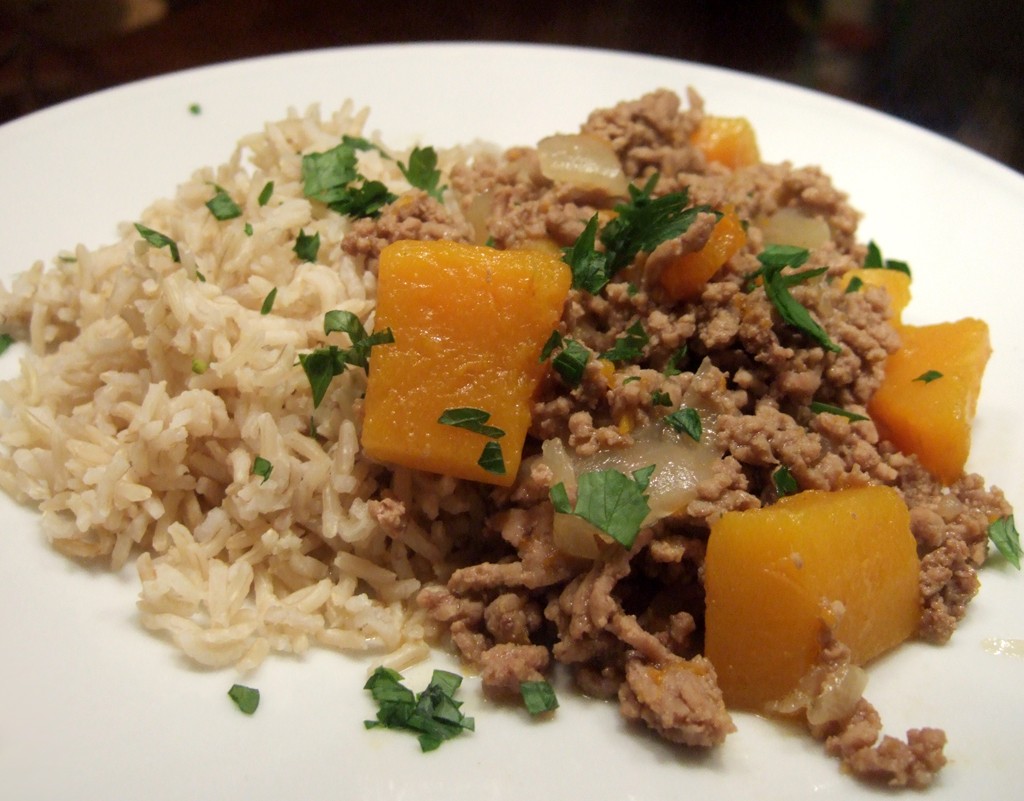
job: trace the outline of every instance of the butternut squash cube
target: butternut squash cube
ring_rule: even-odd
[[[691,138],[691,142],[704,153],[709,161],[721,164],[733,170],[760,163],[760,156],[755,133],[749,121],[742,117],[725,117],[705,116]]]
[[[911,277],[906,273],[898,270],[871,268],[855,268],[844,273],[840,280],[840,286],[845,290],[855,278],[859,279],[864,285],[879,286],[886,290],[890,299],[891,320],[899,324],[903,311],[909,303],[911,295],[910,288]]]
[[[739,217],[733,211],[729,211],[720,218],[713,229],[710,238],[700,250],[680,255],[665,266],[658,278],[670,297],[676,300],[692,300],[699,297],[703,288],[708,281],[746,242],[746,235]]]
[[[970,448],[970,434],[985,367],[991,354],[988,326],[982,320],[966,318],[956,322],[900,327],[901,348],[887,358],[883,383],[868,403],[868,411],[883,436],[905,453],[916,454],[925,468],[946,485],[962,475]]]
[[[880,485],[829,492],[812,490],[785,497],[769,508],[725,513],[711,528],[705,563],[706,615],[705,653],[715,667],[728,706],[762,711],[789,695],[819,659],[823,626],[834,627],[835,636],[850,648],[854,663],[862,664],[899,644],[915,632],[920,614],[918,581],[919,563],[906,505],[894,489]],[[843,605],[838,616],[836,602]]]
[[[367,454],[379,460],[436,473],[507,486],[514,480],[531,415],[529,403],[547,367],[539,359],[542,347],[559,321],[571,281],[571,269],[556,255],[536,250],[499,251],[494,248],[443,241],[400,241],[387,246],[380,254],[375,329],[392,329],[395,343],[373,347],[369,361],[362,443]],[[437,421],[447,409],[473,408],[491,415],[486,424],[505,432],[497,438]],[[499,443],[505,466],[505,473],[496,473],[477,464],[487,443]]]

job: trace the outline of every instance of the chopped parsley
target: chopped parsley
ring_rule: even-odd
[[[500,444],[493,440],[486,443],[483,448],[477,463],[481,468],[491,473],[498,475],[505,475],[506,469]]]
[[[410,153],[408,166],[398,161],[398,167],[411,186],[421,189],[438,201],[442,200],[442,193],[446,187],[438,185],[441,175],[440,170],[437,169],[437,154],[433,147],[416,147]]]
[[[1021,548],[1019,532],[1015,528],[1014,516],[1012,514],[997,519],[990,524],[987,531],[990,538],[998,550],[1016,569],[1020,571]]]
[[[868,243],[867,250],[863,267],[869,269],[883,269],[894,270],[905,273],[909,277],[911,274],[909,266],[906,262],[892,259],[883,259],[881,251],[877,244],[873,240]]]
[[[201,115],[202,110],[201,105],[197,102],[189,104],[188,109],[189,113],[195,116]]]
[[[273,181],[267,181],[260,193],[258,197],[258,205],[261,207],[266,206],[272,196],[275,186]]]
[[[320,237],[319,232],[312,235],[307,235],[304,230],[300,230],[293,250],[301,260],[312,263],[316,261],[320,245]]]
[[[227,694],[236,705],[240,711],[247,715],[251,715],[257,710],[260,700],[260,693],[258,689],[253,688],[238,684],[233,684]]]
[[[670,395],[666,392],[662,390],[655,390],[651,392],[651,404],[654,406],[672,406],[672,401]],[[639,380],[638,377],[633,377],[635,380]],[[625,380],[622,384],[626,384]]]
[[[575,340],[569,339],[564,339],[559,336],[559,344],[562,348],[558,355],[552,360],[552,366],[566,385],[570,388],[574,388],[580,385],[588,362],[590,358],[590,351],[584,346]]]
[[[250,222],[246,222],[243,228],[245,235],[250,237],[253,235],[254,231],[252,224]]]
[[[702,435],[702,423],[698,410],[691,408],[682,408],[662,418],[672,429],[678,433],[685,433],[698,443]]]
[[[0,354],[3,354],[15,341],[14,337],[8,333],[2,333],[0,336]]]
[[[167,247],[174,262],[180,262],[180,253],[177,245],[171,238],[140,223],[135,223],[134,226],[143,239],[153,246],[158,248]]]
[[[717,214],[710,206],[687,207],[689,200],[687,191],[669,193],[657,198],[651,196],[660,176],[654,174],[640,190],[634,185],[629,185],[630,201],[615,206],[616,216],[598,233],[599,218],[597,214],[591,217],[580,236],[572,246],[563,250],[564,260],[573,270],[573,287],[594,294],[599,293],[615,274],[631,263],[638,253],[652,251],[660,244],[683,234],[701,212]],[[605,249],[598,251],[596,245],[598,238]]]
[[[783,465],[778,467],[772,474],[772,481],[777,494],[780,498],[789,495],[799,492],[799,485],[789,469]]]
[[[649,337],[638,319],[626,330],[623,336],[616,338],[612,348],[601,354],[599,358],[617,362],[632,361],[639,359],[649,341]]]
[[[266,482],[269,478],[273,470],[273,466],[270,461],[260,456],[256,456],[253,461],[251,469],[251,474],[262,478],[261,484]]]
[[[815,401],[810,403],[809,409],[816,414],[826,413],[844,417],[853,422],[870,420],[867,416],[852,412],[831,404]]]
[[[220,221],[224,221],[236,218],[242,215],[242,210],[238,204],[234,201],[224,189],[220,187],[216,187],[216,194],[208,201],[205,204],[213,216]]]
[[[681,374],[680,364],[685,360],[688,354],[688,346],[685,344],[672,354],[669,358],[662,372],[664,376],[669,377]]]
[[[563,337],[557,330],[553,330],[551,334],[543,346],[538,361],[542,362],[549,358],[556,348],[563,346]]]
[[[919,381],[926,384],[941,378],[943,377],[943,373],[936,370],[928,370],[912,380],[915,381]]]
[[[614,468],[583,473],[579,476],[575,509],[570,505],[565,485],[561,482],[550,489],[549,496],[556,511],[565,514],[572,514],[582,518],[627,548],[632,546],[650,509],[645,492],[655,468],[653,464],[636,471],[629,477]]]
[[[554,690],[547,681],[521,681],[520,686],[520,693],[527,711],[532,715],[539,715],[557,709],[559,705]]]
[[[302,160],[303,193],[307,197],[322,202],[338,213],[354,217],[373,217],[378,215],[382,207],[396,199],[382,182],[366,180],[357,170],[357,150],[366,150],[370,145],[364,140],[346,136],[340,144],[326,152],[305,154]]]
[[[198,269],[196,269],[195,274],[196,279],[201,283],[205,283],[207,280],[205,275]]]
[[[503,437],[505,433],[502,429],[486,424],[491,415],[486,411],[470,407],[447,408],[438,419],[437,422],[442,424],[461,428],[495,439]]]
[[[428,686],[417,695],[400,682],[403,677],[398,672],[386,667],[378,667],[364,685],[378,705],[377,719],[364,721],[365,728],[386,728],[410,731],[417,734],[421,750],[425,752],[435,750],[445,741],[453,738],[465,731],[474,731],[474,720],[461,712],[462,702],[454,700],[463,678],[451,672],[435,670]]]
[[[853,293],[861,289],[865,282],[858,276],[854,276],[848,284],[844,292],[846,294]]]
[[[747,286],[751,288],[758,277],[762,279],[766,295],[778,312],[783,321],[810,337],[831,352],[839,352],[842,348],[831,340],[827,333],[811,316],[808,310],[789,293],[790,288],[826,272],[827,268],[810,269],[795,273],[783,274],[783,269],[801,267],[810,256],[807,249],[784,245],[769,245],[757,257],[763,266],[747,277]]]
[[[261,306],[260,313],[262,315],[267,315],[272,311],[276,298],[278,289],[274,286],[270,291],[265,298]]]
[[[367,369],[369,352],[376,345],[394,343],[394,337],[390,328],[368,334],[356,315],[349,311],[332,310],[325,314],[324,323],[325,334],[336,332],[347,333],[352,345],[347,348],[331,345],[316,349],[307,354],[299,354],[299,361],[311,385],[314,408],[320,405],[333,378],[343,372],[350,365]]]

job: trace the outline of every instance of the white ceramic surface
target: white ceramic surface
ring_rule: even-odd
[[[909,261],[915,276],[908,323],[979,316],[990,322],[995,353],[986,374],[970,464],[1017,502],[1024,500],[1024,472],[1015,449],[1022,440],[1020,397],[1023,324],[1017,301],[1024,177],[945,139],[863,108],[794,87],[693,64],[610,52],[509,45],[398,45],[304,53],[222,65],[137,83],[61,105],[0,127],[0,274],[7,277],[80,241],[95,246],[114,239],[117,221],[129,220],[200,166],[226,160],[235,140],[293,107],[335,106],[348,96],[373,108],[369,124],[393,144],[451,144],[479,138],[508,145],[533,142],[549,132],[573,130],[590,110],[660,87],[699,89],[712,113],[749,116],[757,130],[765,160],[823,165],[863,212],[862,239],[876,238],[888,256]],[[271,659],[246,681],[262,690],[262,705],[252,718],[241,715],[224,695],[237,675],[191,667],[167,643],[142,631],[134,615],[137,578],[82,567],[53,553],[39,533],[35,515],[0,497],[0,796],[7,799],[381,799],[661,799],[849,799],[879,795],[846,777],[810,738],[747,715],[736,716],[740,731],[711,755],[682,752],[621,723],[612,705],[575,699],[562,687],[562,707],[552,721],[531,723],[523,712],[485,704],[471,678],[461,691],[478,730],[424,756],[410,736],[362,728],[374,710],[361,688],[366,664],[330,653]],[[986,651],[990,639],[1024,639],[1024,578],[998,558],[983,572],[983,590],[949,647],[910,645],[872,667],[868,692],[892,734],[921,724],[943,727],[949,735],[949,765],[925,798],[1011,798],[1019,789],[1019,736],[1024,730],[1024,657]],[[447,664],[441,657],[408,675],[410,683],[425,683],[430,666]],[[0,360],[4,376],[16,370],[16,348]]]

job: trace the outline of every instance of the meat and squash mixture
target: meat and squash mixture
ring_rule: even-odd
[[[910,637],[941,644],[950,637],[978,588],[977,571],[987,557],[989,527],[1012,518],[1004,495],[964,469],[974,408],[989,348],[985,323],[971,319],[920,327],[900,324],[910,287],[910,268],[857,239],[858,214],[820,168],[762,163],[749,123],[705,114],[700,96],[661,91],[590,114],[576,133],[553,135],[534,146],[476,155],[451,169],[446,206],[439,193],[417,192],[354,224],[342,246],[378,272],[377,316],[363,412],[363,448],[370,458],[401,467],[370,505],[376,521],[397,536],[438,536],[449,567],[416,597],[492,695],[513,697],[561,664],[586,695],[617,700],[623,715],[684,746],[716,747],[735,729],[730,708],[796,718],[855,776],[896,786],[925,787],[945,762],[942,730],[912,729],[903,740],[881,735],[881,717],[863,695],[865,663]],[[431,513],[409,501],[419,491],[439,497]]]

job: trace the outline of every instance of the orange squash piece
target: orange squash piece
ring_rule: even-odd
[[[919,562],[906,505],[894,489],[878,485],[830,492],[804,491],[761,509],[726,513],[712,525],[705,562],[706,616],[705,654],[715,667],[728,706],[763,711],[790,694],[819,659],[822,627],[834,625],[835,636],[850,648],[854,663],[862,664],[899,644],[916,630],[920,614],[918,580]],[[837,622],[833,602],[840,602],[845,607]]]
[[[887,358],[884,381],[869,402],[868,411],[883,436],[905,453],[916,454],[924,467],[946,485],[962,475],[970,448],[970,432],[980,390],[983,373],[991,352],[987,323],[977,319],[967,318],[958,321],[924,326],[900,326],[901,348]],[[930,381],[923,380],[931,370],[942,374]]]
[[[560,318],[571,281],[571,269],[556,255],[534,250],[502,251],[487,247],[449,242],[400,241],[387,246],[380,255],[375,329],[391,328],[395,343],[374,347],[370,356],[362,440],[366,453],[376,459],[427,471],[506,486],[514,480],[531,415],[529,402],[547,366],[538,360],[543,347]],[[505,434],[494,441],[484,434],[436,422],[447,409],[474,408],[489,413],[488,425],[501,429]],[[504,475],[489,471],[477,464],[486,443],[499,442],[505,466]]]
[[[886,290],[890,299],[891,319],[898,324],[901,320],[902,313],[909,303],[911,296],[910,287],[911,279],[907,273],[897,270],[873,268],[855,268],[844,273],[840,280],[840,285],[844,292],[854,278],[858,278],[864,285],[879,286]]]
[[[680,255],[664,267],[660,275],[659,279],[666,292],[675,300],[693,300],[699,297],[705,284],[746,242],[746,235],[741,221],[734,211],[728,211],[718,220],[709,239],[700,250]]]
[[[760,163],[760,156],[755,133],[749,121],[745,118],[705,116],[691,138],[691,142],[704,153],[709,161],[721,164],[733,170]]]

